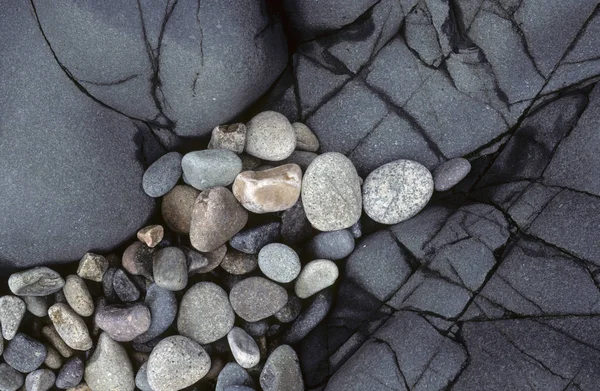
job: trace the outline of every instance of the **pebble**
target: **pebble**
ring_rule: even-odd
[[[204,349],[196,342],[191,339],[184,336],[172,336],[164,339],[155,347],[150,356],[147,366],[147,375],[148,383],[154,391],[176,391],[187,387],[195,383],[204,377],[208,372],[211,366],[211,359]]]
[[[359,221],[356,223],[348,229],[352,234],[355,239],[361,238],[362,236],[362,225],[360,221]]]
[[[230,386],[226,388],[225,387],[225,391],[255,391],[255,389],[250,387],[237,385],[233,385],[235,386]]]
[[[77,350],[85,351],[91,348],[93,344],[87,327],[85,323],[80,316],[75,313],[67,304],[57,303],[49,308],[48,315],[56,331],[64,342],[71,348]]]
[[[177,300],[174,293],[155,284],[153,284],[147,289],[144,305],[149,309],[151,322],[148,330],[134,339],[135,343],[145,343],[157,337],[167,330],[171,326],[175,319],[177,314]]]
[[[25,381],[25,387],[27,391],[48,391],[54,386],[55,382],[55,375],[51,370],[47,369],[40,369],[32,372],[27,375]]]
[[[265,319],[255,322],[245,322],[247,321],[242,322],[243,327],[246,332],[253,337],[259,337],[263,336],[267,333],[269,326],[269,322]]]
[[[104,256],[87,252],[81,259],[79,263],[77,273],[81,278],[97,282],[101,282],[104,274],[109,267],[109,262]]]
[[[352,162],[345,155],[335,152],[328,152],[317,157],[310,165],[304,175],[302,187],[302,201],[307,218],[315,228],[321,231],[333,231],[348,228],[357,222],[361,216],[362,210],[362,200],[360,179]]]
[[[285,159],[280,162],[282,164],[295,164],[299,166],[304,173],[309,166],[319,155],[313,152],[299,151],[294,151],[289,157]]]
[[[295,164],[286,164],[274,168],[261,171],[246,171],[239,174],[235,179],[232,189],[234,195],[244,208],[254,213],[261,214],[286,210],[293,206],[299,198],[301,186],[302,172],[299,166]]]
[[[315,134],[311,131],[309,127],[304,124],[299,122],[296,122],[292,124],[296,137],[296,149],[304,150],[305,151],[316,152],[319,148],[319,141]]]
[[[89,386],[86,383],[82,383],[77,386],[72,388],[70,388],[66,391],[92,391]]]
[[[142,176],[142,185],[143,189],[148,196],[156,198],[164,195],[170,191],[177,183],[182,174],[182,155],[177,152],[169,152],[161,157],[149,166]]]
[[[115,268],[109,268],[104,275],[102,283],[103,293],[105,297],[108,301],[114,302],[119,301],[119,299],[114,290],[113,283],[114,275],[117,269]]]
[[[414,216],[426,206],[433,193],[434,185],[432,175],[426,167],[414,161],[401,159],[383,165],[371,172],[365,180],[363,187],[364,210],[369,217],[378,223],[387,224],[397,224]]]
[[[141,242],[145,243],[147,247],[153,248],[161,242],[164,236],[164,228],[160,225],[152,225],[144,227],[137,232],[137,237]]]
[[[47,353],[46,348],[42,343],[22,333],[17,333],[14,338],[7,343],[3,353],[3,358],[6,363],[18,371],[24,373],[29,373],[39,368],[43,363]]]
[[[93,391],[134,391],[135,387],[133,367],[124,347],[117,342],[111,339],[107,333],[101,333],[95,351],[86,364],[84,374],[85,381]]]
[[[67,358],[71,357],[74,353],[72,349],[68,346],[59,334],[56,329],[53,325],[47,325],[42,328],[42,334],[52,345],[62,357]]]
[[[281,283],[287,283],[292,281],[299,275],[301,268],[301,264],[298,254],[291,248],[285,244],[277,243],[272,243],[263,247],[258,254],[258,261],[259,267],[263,274],[272,280]]]
[[[23,296],[22,299],[25,302],[27,311],[28,311],[32,314],[37,317],[43,317],[47,316],[47,312],[49,307],[49,301],[48,297],[44,296]]]
[[[283,342],[289,344],[294,344],[301,341],[303,339],[315,328],[322,322],[329,312],[331,308],[333,300],[333,294],[329,291],[321,291],[316,294],[307,309],[297,317],[288,330],[287,329],[283,336]]]
[[[185,288],[188,282],[188,267],[185,253],[177,247],[165,247],[157,252],[154,256],[153,265],[153,270],[154,280],[157,285],[165,289],[173,291],[179,291]]]
[[[147,373],[147,362],[143,364],[142,364],[139,369],[135,377],[135,383],[136,387],[140,389],[142,391],[154,391],[150,386],[148,382]]]
[[[139,303],[124,305],[109,305],[99,308],[95,316],[95,324],[109,335],[114,340],[118,342],[126,342],[131,341],[148,330],[151,323],[151,314],[149,309],[144,305]]]
[[[84,280],[76,274],[67,276],[63,291],[67,302],[75,312],[81,316],[86,317],[91,316],[94,312],[94,303],[90,292]]]
[[[282,287],[273,282],[261,277],[249,277],[236,284],[230,291],[230,301],[235,313],[243,319],[249,322],[255,322],[270,317],[282,308],[287,303],[288,297],[286,290]]]
[[[310,255],[314,259],[322,259],[337,260],[345,258],[354,251],[355,243],[354,235],[348,230],[339,230],[337,231],[324,232],[316,235],[308,244],[307,249]]]
[[[23,375],[8,365],[0,362],[0,390],[5,391],[16,391],[23,386],[24,380]]]
[[[213,270],[220,265],[224,258],[227,251],[227,245],[222,245],[211,251],[202,253],[185,247],[183,250],[186,255],[188,266],[188,274],[192,275],[200,273],[207,273]]]
[[[296,137],[294,129],[291,124],[285,116],[277,112],[271,111],[266,111],[258,114],[251,119],[247,124],[247,131],[245,151],[248,154],[267,161],[280,161],[290,156],[296,146]]]
[[[192,216],[192,221],[190,231],[190,241],[193,247],[200,251],[207,252],[211,251],[224,244],[237,233],[244,228],[248,219],[248,213],[238,202],[230,191],[223,187],[215,187],[201,193],[196,200]]]
[[[0,335],[0,356],[1,356],[4,350],[4,340]]]
[[[246,135],[247,129],[245,124],[241,123],[235,123],[233,124],[216,126],[212,131],[210,140],[208,146],[209,149],[225,149],[230,150],[238,154],[242,153],[244,150],[246,142]]]
[[[246,254],[237,250],[231,248],[228,249],[224,258],[220,265],[225,271],[231,274],[236,275],[243,275],[251,272],[255,270],[258,266],[258,256],[251,254]]]
[[[233,236],[229,242],[230,246],[239,251],[249,254],[258,254],[261,248],[268,244],[279,240],[280,236],[281,222],[271,222],[244,230]]]
[[[201,344],[206,344],[211,343],[227,335],[233,326],[235,319],[235,315],[226,293],[222,288],[211,282],[199,282],[190,288],[184,295],[181,301],[177,323],[177,329],[181,335],[191,338]]]
[[[13,339],[17,332],[26,311],[26,306],[25,302],[16,296],[7,295],[0,297],[0,323],[2,331],[2,335],[4,339],[9,340]]]
[[[183,171],[188,184],[199,190],[205,190],[219,186],[226,186],[230,185],[242,170],[242,161],[234,152],[224,149],[209,149],[205,150],[197,151],[187,153],[183,158],[182,163]]]
[[[447,191],[453,187],[466,177],[471,170],[471,163],[466,159],[460,157],[451,159],[443,163],[436,168],[433,173],[434,187],[436,191]]]
[[[300,273],[295,285],[295,292],[298,297],[302,299],[307,298],[320,291],[334,284],[339,275],[338,267],[334,262],[324,259],[317,259],[306,264]]]
[[[138,300],[140,296],[140,292],[135,284],[125,272],[125,271],[121,269],[117,269],[114,274],[113,279],[113,288],[115,293],[121,301],[126,302],[132,302]]]
[[[288,345],[279,345],[271,354],[268,358],[260,375],[259,380],[263,391],[304,391],[304,385],[298,358],[296,352]]]
[[[65,362],[63,366],[60,370],[56,378],[56,387],[63,389],[67,389],[72,387],[76,387],[82,381],[84,373],[84,362],[78,357],[73,357]]]
[[[10,289],[12,293],[18,296],[47,296],[55,293],[61,290],[65,283],[64,279],[55,271],[46,267],[37,267],[25,271],[12,274],[9,278],[8,283]]]
[[[284,243],[289,244],[298,244],[306,241],[312,237],[313,228],[305,214],[301,201],[299,201],[289,209],[283,212],[281,218],[281,237]]]
[[[289,323],[294,321],[299,315],[301,311],[302,307],[302,302],[297,296],[291,295],[288,297],[288,301],[284,307],[276,313],[274,315],[277,320],[282,323]]]
[[[215,383],[219,374],[222,370],[224,367],[226,363],[225,363],[224,359],[218,356],[213,356],[215,357],[211,357],[211,367],[209,371],[202,380],[203,382],[205,381],[209,381],[213,384]]]
[[[231,352],[234,358],[239,365],[244,368],[251,368],[257,365],[260,361],[260,353],[259,348],[253,338],[242,329],[238,327],[235,327],[228,333],[227,338]]]
[[[254,382],[252,378],[245,369],[235,362],[231,362],[225,365],[225,366],[219,374],[216,382],[215,391],[225,391],[227,387],[236,386],[242,386],[253,387],[255,386]]]
[[[56,350],[56,349],[49,345],[45,345],[47,350],[46,359],[45,357],[44,363],[48,368],[55,369],[60,369],[63,365],[62,361],[62,357]]]
[[[184,185],[177,185],[168,193],[162,198],[161,211],[163,219],[168,227],[175,232],[182,234],[189,234],[193,210],[195,201],[200,193],[199,191],[190,186]]]
[[[262,160],[247,154],[240,154],[239,156],[242,161],[242,171],[255,170],[262,164]]]
[[[124,252],[121,261],[123,268],[132,275],[141,275],[152,281],[153,277],[153,269],[152,269],[155,250],[140,241],[136,241],[127,247]]]

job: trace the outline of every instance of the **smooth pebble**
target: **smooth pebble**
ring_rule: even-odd
[[[250,322],[255,322],[267,318],[271,316],[284,307],[287,302],[288,296],[286,290],[277,284],[271,281],[261,277],[249,277],[234,285],[229,294],[231,305],[235,313],[243,319]]]
[[[310,255],[314,259],[320,259],[339,260],[351,254],[355,246],[355,238],[349,230],[337,230],[339,231],[322,232],[313,237],[306,247]]]
[[[296,352],[288,345],[280,345],[269,356],[260,374],[259,380],[263,391],[304,391],[304,385],[299,362]]]
[[[334,284],[339,275],[339,271],[337,265],[332,261],[324,259],[317,259],[319,260],[314,260],[305,265],[299,275],[295,285],[295,292],[298,297],[302,299],[309,297],[318,292]]]
[[[260,353],[258,345],[251,336],[242,329],[238,327],[235,327],[228,333],[227,338],[231,352],[234,358],[239,365],[244,368],[251,368],[257,365],[260,361]]]
[[[107,305],[99,308],[95,315],[95,324],[109,335],[114,340],[118,342],[126,342],[131,341],[145,332],[149,329],[151,322],[151,314],[149,309],[144,305],[139,303],[121,305],[117,304],[113,305]]]
[[[94,312],[94,303],[90,292],[84,280],[76,274],[67,276],[63,291],[67,302],[75,312],[81,316],[86,317],[91,316]]]
[[[115,341],[106,333],[101,333],[95,351],[86,363],[84,374],[85,381],[93,391],[134,391],[135,387],[133,367],[125,349],[122,345]]]
[[[275,111],[266,111],[258,114],[251,119],[247,124],[247,130],[245,152],[258,158],[269,161],[280,161],[290,156],[296,146],[296,135],[293,126],[285,116]]]
[[[290,247],[284,244],[278,243],[272,243],[263,247],[258,254],[258,261],[259,267],[263,274],[272,280],[281,283],[287,283],[292,281],[299,275],[301,268],[301,264],[298,254]]]
[[[0,390],[5,391],[16,391],[23,385],[24,381],[23,375],[8,365],[4,363],[0,363]]]
[[[172,291],[162,288],[155,284],[151,284],[147,291],[144,304],[149,310],[151,315],[151,322],[148,330],[135,338],[133,342],[140,343],[145,343],[157,337],[167,330],[173,323],[177,314],[177,300],[175,295]]]
[[[7,295],[0,297],[0,323],[2,331],[2,335],[4,339],[9,340],[13,339],[17,332],[24,316],[26,311],[26,305],[24,301],[16,296]]]
[[[436,168],[433,173],[434,187],[436,191],[447,191],[456,185],[466,177],[471,170],[471,163],[466,159],[460,157],[451,159],[443,163]]]
[[[319,141],[315,134],[311,131],[309,127],[304,124],[299,122],[291,123],[296,135],[296,149],[313,152],[316,152],[319,148]]]
[[[268,223],[249,228],[242,231],[233,236],[229,242],[230,246],[239,251],[249,254],[258,254],[261,248],[268,244],[279,240],[280,236],[281,222],[270,222]]]
[[[72,387],[76,387],[82,381],[84,373],[84,362],[78,357],[74,357],[68,360],[67,360],[58,373],[56,380],[56,387],[63,389],[67,389]]]
[[[176,185],[182,174],[182,155],[177,152],[169,152],[162,156],[148,167],[144,173],[142,179],[142,186],[144,191],[148,196],[156,198],[164,195],[167,193]]]
[[[47,351],[45,346],[40,342],[22,333],[17,333],[14,338],[7,343],[3,353],[3,358],[5,362],[18,371],[24,373],[29,373],[39,368],[45,360]]]
[[[188,267],[185,253],[180,249],[176,247],[166,247],[161,249],[154,254],[153,265],[153,270],[154,282],[161,287],[173,291],[179,291],[185,288],[188,282]]]
[[[39,369],[29,373],[26,377],[25,382],[25,387],[27,391],[48,391],[54,386],[56,377],[52,370],[46,369]]]
[[[242,386],[254,387],[255,386],[254,382],[252,378],[245,369],[235,362],[231,362],[226,364],[219,374],[216,382],[215,391],[225,391],[226,388],[237,385]]]
[[[210,140],[208,145],[208,149],[227,149],[239,154],[243,152],[245,147],[247,127],[242,123],[233,123],[235,124],[222,125],[216,126],[212,131]]]
[[[198,190],[190,186],[184,185],[177,185],[168,193],[162,198],[161,208],[161,212],[163,219],[168,227],[177,233],[184,234],[189,234],[193,210],[195,201],[200,193]]]
[[[182,163],[183,171],[187,183],[195,188],[199,190],[205,190],[219,186],[227,186],[233,183],[234,179],[242,170],[242,161],[234,152],[224,149],[206,149],[208,150],[195,151],[187,153],[183,158]]]
[[[67,304],[61,303],[57,303],[49,308],[48,314],[51,321],[61,339],[71,348],[77,350],[85,351],[91,348],[93,343],[86,325],[82,318],[73,311]]]
[[[9,278],[8,283],[10,289],[12,293],[18,296],[45,296],[53,294],[61,290],[65,283],[64,279],[55,271],[46,267],[37,267],[25,271],[12,274]]]

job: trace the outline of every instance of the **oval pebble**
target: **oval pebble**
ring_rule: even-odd
[[[325,232],[318,234],[309,242],[307,247],[311,257],[315,259],[320,259],[339,260],[351,254],[354,249],[355,245],[354,237],[350,231],[346,230]]]
[[[319,141],[315,134],[311,131],[309,127],[304,124],[299,122],[294,122],[292,126],[296,135],[296,149],[313,152],[316,152],[319,148]]]
[[[297,279],[295,286],[295,292],[298,297],[302,299],[309,297],[318,292],[334,284],[339,275],[338,267],[334,262],[324,259],[317,259],[319,260],[314,260],[305,265]]]
[[[433,173],[434,187],[436,191],[446,191],[452,188],[466,177],[471,170],[471,163],[466,159],[458,157],[458,158],[451,159],[443,163],[436,168]]]
[[[227,338],[231,352],[234,358],[239,365],[244,368],[251,368],[257,365],[260,361],[260,353],[259,348],[253,338],[242,329],[238,327],[235,327],[228,333]]]
[[[275,282],[286,283],[293,281],[299,274],[301,269],[301,264],[298,254],[290,247],[284,244],[278,243],[272,243],[263,247],[258,254],[258,261],[259,267],[263,274]]]
[[[367,215],[376,222],[384,224],[396,224],[414,216],[426,206],[432,196],[434,187],[432,175],[426,167],[415,161],[401,159],[383,165],[374,170],[366,178],[363,187],[363,195],[364,209]]]
[[[40,342],[22,333],[17,333],[13,339],[8,342],[4,350],[3,357],[4,361],[19,372],[26,373],[32,372],[41,366],[45,360],[47,351],[45,346]]]
[[[147,373],[147,361],[140,366],[140,367],[136,375],[135,380],[136,387],[140,389],[142,391],[154,391],[150,386],[148,382]]]
[[[241,281],[232,287],[230,294],[230,301],[235,313],[243,319],[249,322],[255,322],[270,317],[282,308],[287,302],[288,296],[286,290],[282,287],[271,281],[261,277],[251,277]]]
[[[153,263],[153,274],[155,283],[161,287],[173,291],[179,291],[185,288],[188,282],[188,267],[185,253],[177,247],[165,247],[154,254]]]
[[[28,311],[32,314],[37,317],[43,317],[47,316],[50,301],[48,297],[44,296],[23,296],[22,299],[25,302],[27,311]]]
[[[213,270],[220,265],[224,258],[227,251],[227,245],[222,245],[211,251],[207,252],[200,252],[184,247],[183,250],[186,256],[188,265],[188,274],[192,275],[200,273],[207,273]]]
[[[48,391],[54,386],[55,382],[55,374],[51,370],[47,369],[40,369],[32,372],[27,375],[25,381],[25,387],[27,391]]]
[[[86,317],[91,316],[94,312],[94,303],[90,292],[84,280],[76,274],[67,276],[63,291],[67,302],[75,312],[81,316]]]
[[[195,201],[200,193],[198,190],[186,185],[177,185],[168,193],[162,198],[161,211],[163,219],[168,227],[175,232],[182,234],[189,234],[193,210]]]
[[[74,357],[65,362],[65,363],[60,370],[56,379],[56,386],[62,389],[66,389],[74,387],[81,383],[84,373],[84,362],[78,357]]]
[[[231,362],[226,364],[219,374],[216,382],[215,391],[225,391],[227,387],[236,386],[246,386],[254,388],[254,381],[247,371],[238,364],[234,362]]]
[[[234,152],[224,149],[209,149],[198,151],[190,152],[185,155],[181,163],[186,180],[188,184],[199,190],[206,190],[218,186],[227,186],[232,184],[237,175],[242,171],[242,161]]]
[[[24,381],[23,375],[8,365],[4,363],[0,363],[0,390],[5,391],[16,391],[23,385]]]
[[[51,321],[57,332],[63,341],[72,349],[85,351],[91,348],[93,344],[87,327],[85,323],[80,316],[75,313],[67,304],[61,303],[57,303],[49,308],[48,314]]]
[[[114,340],[118,342],[126,342],[131,341],[148,330],[151,323],[151,315],[150,311],[145,305],[138,303],[133,304],[119,305],[109,305],[99,308],[95,316],[95,324],[109,335]]]
[[[270,243],[277,241],[280,236],[281,222],[271,222],[250,228],[242,231],[233,236],[229,242],[230,246],[239,251],[249,254],[257,254],[261,248]]]
[[[322,322],[329,312],[331,308],[333,300],[333,294],[329,291],[322,291],[315,294],[313,299],[304,312],[303,312],[297,317],[288,330],[284,333],[283,338],[284,343],[291,344],[295,344],[303,339],[316,327]]]
[[[12,274],[9,278],[8,283],[10,289],[12,293],[18,296],[47,296],[55,293],[61,290],[65,283],[64,279],[55,271],[46,267],[37,267],[21,272]]]
[[[0,323],[2,331],[2,335],[4,339],[9,340],[13,339],[16,334],[24,316],[26,311],[26,305],[24,301],[16,296],[7,295],[0,297]]]
[[[231,274],[236,275],[243,275],[251,272],[258,267],[258,256],[251,254],[246,254],[237,250],[229,248],[223,260],[220,265],[224,270]]]
[[[288,345],[279,345],[271,354],[268,358],[260,375],[259,381],[263,391],[277,391],[281,390],[292,391],[304,391],[304,384],[298,358],[294,350]]]
[[[107,333],[101,333],[95,351],[86,363],[84,374],[85,381],[93,391],[134,391],[135,387],[133,367],[124,347],[117,342],[111,339]]]
[[[258,114],[251,119],[247,124],[246,142],[245,151],[246,153],[255,157],[269,161],[280,161],[290,156],[296,146],[296,135],[293,126],[285,116],[275,111],[266,111]]]
[[[46,359],[45,357],[44,363],[48,368],[57,370],[61,368],[63,364],[62,360],[62,356],[58,353],[56,349],[51,346],[47,345],[45,345],[47,350]]]
[[[73,349],[69,347],[61,337],[54,326],[52,324],[42,327],[42,334],[46,339],[56,350],[62,357],[67,358],[71,357],[74,353]]]
[[[142,185],[143,189],[147,195],[154,198],[163,196],[167,193],[176,185],[182,174],[182,155],[177,152],[169,152],[161,157],[149,166],[148,168],[144,173],[142,179]]]
[[[150,310],[151,318],[151,322],[148,330],[134,339],[135,343],[145,343],[157,337],[167,330],[171,326],[177,315],[177,301],[174,292],[162,288],[153,283],[147,290],[144,302],[145,306]]]

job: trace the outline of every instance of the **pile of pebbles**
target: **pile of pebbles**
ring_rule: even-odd
[[[427,204],[434,190],[446,191],[466,175],[471,167],[465,159],[454,159],[441,165],[434,174],[415,161],[397,160],[377,168],[362,181],[350,160],[340,153],[317,154],[320,142],[305,124],[291,123],[282,115],[268,110],[255,116],[247,123],[215,127],[207,149],[182,155],[174,151],[163,156],[150,166],[143,177],[143,188],[151,197],[161,197],[162,223],[142,228],[121,255],[86,253],[72,273],[61,273],[43,266],[12,274],[7,281],[11,294],[0,297],[0,355],[0,391],[45,391],[51,389],[106,391],[163,391],[215,389],[221,391],[292,391],[304,389],[298,358],[292,346],[301,340],[325,318],[332,304],[332,287],[339,276],[337,262],[350,254],[362,232],[360,221],[363,212],[380,224],[394,224],[414,216]]]

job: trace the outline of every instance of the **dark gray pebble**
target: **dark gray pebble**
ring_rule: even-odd
[[[116,293],[113,284],[114,276],[117,270],[116,268],[109,268],[104,274],[102,282],[102,286],[104,295],[109,302],[115,302],[119,300],[119,298]]]
[[[155,283],[161,287],[173,291],[179,291],[185,288],[188,282],[188,267],[185,253],[177,247],[167,247],[160,250],[154,255],[153,266],[153,274]]]
[[[161,197],[167,193],[176,185],[182,174],[182,169],[181,165],[182,155],[177,152],[169,152],[157,160],[144,172],[142,180],[142,186],[146,194],[152,197]]]
[[[227,387],[234,386],[243,386],[254,387],[255,385],[253,380],[246,370],[236,363],[230,362],[224,367],[218,376],[215,391],[225,391]]]
[[[283,337],[284,343],[293,344],[301,340],[321,322],[325,318],[332,306],[333,294],[328,290],[319,292],[315,295],[313,300],[305,311],[299,315],[291,326],[286,332]]]
[[[347,230],[339,230],[337,231],[323,232],[315,236],[308,244],[308,250],[312,259],[319,259],[338,260],[346,257],[354,251],[355,241],[354,236]]]
[[[47,351],[45,346],[40,342],[22,333],[17,333],[13,339],[8,342],[4,350],[3,357],[5,362],[13,368],[22,373],[28,373],[33,371],[40,367],[45,360]]]
[[[287,304],[280,310],[274,315],[277,320],[282,323],[289,323],[293,321],[297,318],[300,313],[302,306],[302,302],[298,297],[293,295],[289,295]]]
[[[265,224],[241,231],[231,238],[229,244],[235,249],[248,254],[257,254],[261,248],[270,243],[276,242],[280,237],[281,222],[271,222],[266,224]]]
[[[284,243],[289,244],[297,244],[309,240],[313,233],[313,228],[305,214],[301,201],[299,201],[289,209],[283,212],[281,216],[282,223],[281,230],[281,236]]]
[[[74,387],[81,383],[83,377],[84,371],[84,362],[78,357],[72,357],[64,364],[60,370],[56,379],[56,387],[63,389],[66,389]]]
[[[113,287],[116,294],[121,301],[126,302],[132,302],[138,300],[140,296],[140,291],[134,283],[125,272],[125,271],[121,269],[117,269],[114,274],[113,279]]]
[[[152,284],[147,291],[144,303],[149,309],[151,314],[151,323],[149,328],[146,332],[135,338],[134,342],[139,343],[145,343],[157,337],[167,330],[171,326],[175,319],[177,312],[177,301],[174,293],[155,284]]]

